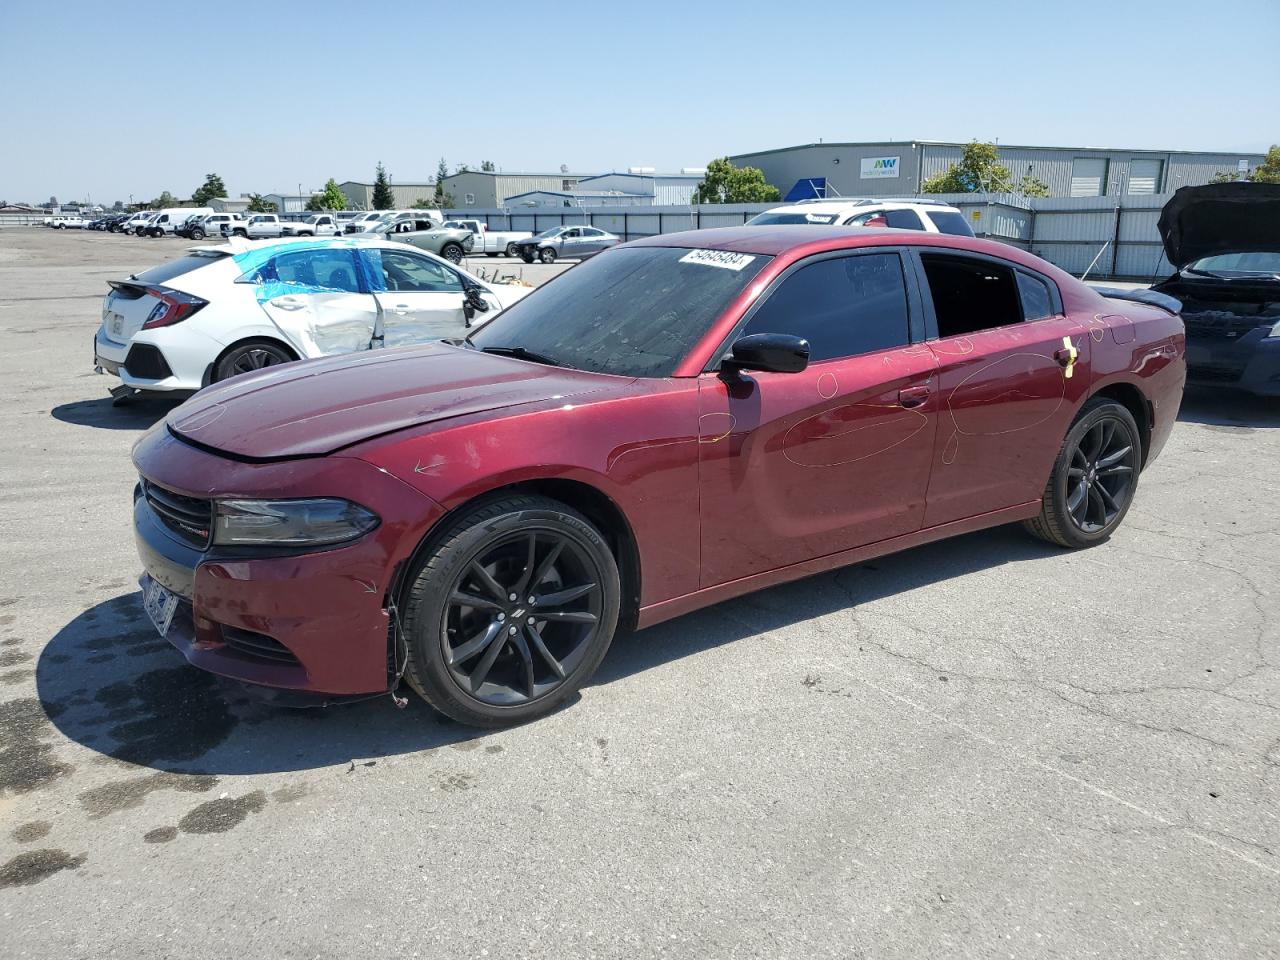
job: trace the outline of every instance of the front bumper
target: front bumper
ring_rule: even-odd
[[[1232,340],[1217,336],[1196,336],[1190,328],[1187,335],[1188,383],[1199,385],[1217,385],[1241,390],[1260,396],[1280,396],[1280,337],[1267,337],[1268,328],[1260,327]]]
[[[346,496],[379,514],[382,525],[356,541],[326,549],[271,554],[264,551],[193,546],[168,529],[142,495],[135,498],[134,525],[137,548],[146,574],[182,598],[167,638],[193,665],[228,678],[269,687],[336,695],[376,693],[388,689],[389,597],[400,567],[444,509],[400,480],[356,458],[337,456],[279,463],[250,464],[224,459],[178,441],[160,424],[140,440],[133,454],[140,473],[149,481],[186,497],[208,497],[210,490],[228,490],[244,497]]]

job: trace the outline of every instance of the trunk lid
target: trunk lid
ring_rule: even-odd
[[[630,379],[545,366],[440,343],[293,363],[232,379],[200,392],[169,414],[166,425],[179,437],[244,460],[273,460],[323,455],[376,436],[437,421],[544,401],[561,401],[628,385]]]
[[[1169,262],[1180,269],[1200,259],[1223,254],[1261,252],[1280,252],[1280,184],[1237,182],[1180,188],[1161,211],[1158,227]]]

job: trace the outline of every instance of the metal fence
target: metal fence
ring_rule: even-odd
[[[1088,271],[1090,278],[1150,280],[1173,272],[1165,257],[1156,226],[1160,211],[1172,194],[1076,198],[1027,198],[1018,194],[960,195],[931,195],[930,199],[951,203],[962,212],[978,236],[1008,243],[1031,252],[1078,276]],[[478,219],[493,229],[537,232],[565,225],[586,224],[615,233],[627,240],[686,230],[739,225],[777,203],[686,206],[612,207],[567,207],[557,211],[515,212],[505,209],[467,209],[444,211],[446,218]],[[40,225],[42,215],[0,214],[0,227]]]

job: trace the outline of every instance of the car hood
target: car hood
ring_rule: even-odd
[[[1236,182],[1180,188],[1161,211],[1158,226],[1168,260],[1179,269],[1205,257],[1224,254],[1258,252],[1280,252],[1280,184]]]
[[[169,414],[166,424],[173,435],[244,460],[261,461],[323,455],[379,435],[439,421],[540,402],[554,402],[623,386],[631,380],[532,363],[438,343],[293,363],[229,380],[201,391]]]

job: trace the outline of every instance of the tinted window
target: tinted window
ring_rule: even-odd
[[[311,249],[277,255],[271,262],[270,268],[275,277],[268,277],[282,282],[356,293],[360,292],[356,277],[355,264],[350,250],[342,249]]]
[[[455,272],[431,260],[405,253],[382,250],[381,255],[381,268],[387,291],[440,292],[462,292],[462,281]]]
[[[769,256],[720,254],[718,263],[699,262],[699,252],[681,248],[637,247],[610,250],[562,274],[505,310],[471,337],[477,347],[520,347],[551,358],[558,364],[579,369],[639,377],[670,377],[681,359],[770,260]]]
[[[1020,272],[1016,275],[1022,302],[1024,320],[1033,320],[1053,316],[1055,312],[1048,288],[1044,282],[1029,275]]]
[[[746,225],[774,225],[833,224],[837,218],[837,214],[807,213],[780,213],[766,212],[753,217]]]
[[[874,254],[824,260],[805,266],[788,276],[751,318],[742,334],[779,333],[803,337],[810,342],[812,362],[850,356],[903,345],[909,342],[907,297],[900,259],[897,254]]]
[[[220,259],[224,254],[216,253],[192,253],[157,266],[136,275],[133,279],[145,283],[161,284],[199,268],[206,266],[216,260]]]
[[[889,228],[923,230],[924,226],[919,217],[913,210],[905,209],[883,211],[883,215]]]
[[[962,214],[954,211],[929,211],[925,214],[938,230],[943,233],[961,236],[973,237],[974,234],[968,222]]]
[[[1022,322],[1022,312],[1013,270],[990,261],[951,255],[921,254],[921,260],[925,269],[940,337],[949,337]]]

